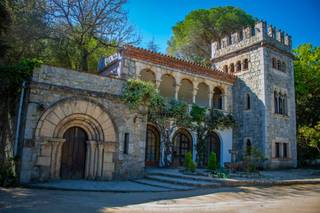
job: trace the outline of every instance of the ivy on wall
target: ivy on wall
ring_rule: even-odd
[[[197,159],[198,163],[202,162],[203,156],[206,149],[206,138],[207,134],[216,129],[221,129],[235,126],[235,120],[231,114],[226,115],[221,111],[212,109],[208,111],[207,109],[194,104],[190,112],[189,112],[187,103],[175,100],[168,100],[161,97],[154,84],[137,79],[129,79],[127,85],[124,87],[122,99],[128,105],[130,110],[139,110],[140,106],[148,107],[148,120],[157,125],[160,131],[162,143],[164,146],[162,148],[165,154],[165,157],[161,163],[162,166],[169,166],[171,163],[171,156],[173,152],[173,141],[170,140],[170,136],[175,129],[182,127],[191,129],[197,133],[197,144],[196,148],[198,154]]]

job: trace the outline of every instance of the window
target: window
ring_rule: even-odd
[[[288,144],[287,143],[283,143],[283,158],[288,158],[288,148],[287,150]]]
[[[250,139],[247,139],[246,142],[246,154],[247,156],[251,156],[252,146]]]
[[[228,37],[228,45],[231,45],[232,43],[232,38],[230,34]]]
[[[251,30],[251,35],[254,36],[255,36],[256,32],[255,31],[255,27],[252,27]]]
[[[243,70],[247,70],[248,68],[248,59],[244,59],[243,64]]]
[[[228,73],[228,65],[224,65],[223,70],[224,72]]]
[[[241,71],[241,62],[239,60],[236,64],[236,71],[239,72]]]
[[[222,91],[217,87],[214,88],[213,101],[212,99],[213,103],[213,105],[212,103],[213,108],[218,109],[222,109],[223,107],[222,98],[223,97],[222,92]]]
[[[230,72],[233,73],[234,73],[234,65],[235,64],[231,63],[230,68]]]
[[[277,69],[280,70],[281,70],[281,61],[279,59],[277,62]]]
[[[249,94],[246,94],[245,102],[246,104],[245,103],[245,108],[246,110],[250,110],[251,108],[251,98]]]
[[[239,34],[239,41],[243,40],[243,31],[240,31]]]
[[[275,142],[273,153],[273,157],[279,159],[284,160],[289,158],[289,146],[288,142]]]
[[[287,97],[287,95],[286,94],[278,93],[275,91],[274,94],[274,112],[275,114],[288,115]]]
[[[275,152],[275,156],[276,158],[280,158],[280,143],[276,143],[275,146],[276,146],[275,149],[276,149]]]
[[[286,72],[286,63],[284,62],[282,62],[282,71],[285,72]]]
[[[272,68],[276,69],[277,67],[276,63],[276,59],[274,58],[272,58]]]
[[[125,133],[124,140],[124,152],[123,150],[124,154],[128,154],[129,142],[129,133]]]

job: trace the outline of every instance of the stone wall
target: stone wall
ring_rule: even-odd
[[[61,148],[64,142],[63,134],[69,128],[73,126],[81,127],[88,134],[85,178],[92,179],[124,179],[143,176],[146,117],[138,113],[130,112],[125,104],[121,102],[119,96],[125,82],[121,80],[68,70],[43,65],[40,69],[36,69],[30,84],[26,118],[25,123],[24,141],[22,153],[21,182],[29,182],[35,180],[59,179],[60,175],[60,168]],[[123,154],[123,139],[125,133],[129,133],[129,147],[128,154]]]

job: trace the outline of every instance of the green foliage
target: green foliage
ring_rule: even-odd
[[[140,106],[144,106],[149,107],[152,109],[161,108],[164,106],[164,102],[163,98],[159,95],[155,87],[152,83],[143,81],[138,79],[129,79],[126,85],[123,90],[122,100],[126,102],[131,110],[136,110]]]
[[[206,117],[206,109],[195,104],[193,104],[192,107],[190,114],[192,118],[193,121],[199,124],[200,123],[205,121]]]
[[[305,126],[299,128],[298,131],[299,141],[304,142],[309,146],[317,149],[320,154],[320,122],[319,120],[318,124],[313,127],[309,127]]]
[[[209,126],[211,130],[218,129],[228,128],[231,127],[235,127],[236,123],[235,120],[231,114],[224,115],[224,114],[222,111],[213,109],[210,111],[209,118]]]
[[[208,164],[207,168],[210,170],[212,170],[212,171],[217,169],[218,168],[218,164],[217,157],[215,152],[211,152],[209,157]]]
[[[319,158],[320,156],[316,143],[317,133],[316,135],[317,126],[320,121],[320,48],[312,46],[311,44],[303,44],[294,50],[295,55],[294,68],[295,80],[296,102],[297,127],[298,143],[298,159],[300,164],[303,164],[304,160]]]
[[[244,156],[242,168],[239,168],[247,172],[254,172],[258,171],[258,170],[263,168],[263,164],[267,159],[262,152],[258,149],[254,147],[251,147],[250,155],[248,155]]]
[[[199,62],[210,64],[211,48],[210,48],[212,40],[215,40],[225,35],[240,29],[245,26],[253,25],[255,20],[241,9],[229,6],[224,7],[219,7],[207,9],[194,10],[187,15],[183,21],[177,23],[172,29],[173,35],[168,43],[167,52],[172,55]]]
[[[3,163],[0,164],[0,186],[8,187],[9,186],[13,186],[17,184],[17,178],[14,171],[14,163],[13,159],[9,159]]]
[[[192,154],[191,152],[187,152],[185,156],[184,163],[185,169],[186,171],[195,172],[196,168],[196,164],[192,159]]]

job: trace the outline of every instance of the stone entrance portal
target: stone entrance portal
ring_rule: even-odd
[[[88,137],[86,133],[82,128],[76,127],[70,127],[64,134],[63,138],[66,140],[62,147],[61,164],[61,178],[66,179],[79,179],[84,178],[85,170],[86,142]]]
[[[221,143],[219,137],[215,132],[212,132],[207,136],[206,141],[206,149],[204,153],[204,166],[206,166],[208,165],[208,161],[211,153],[214,152],[216,155],[218,163],[220,163],[220,159],[221,151],[220,152]]]

